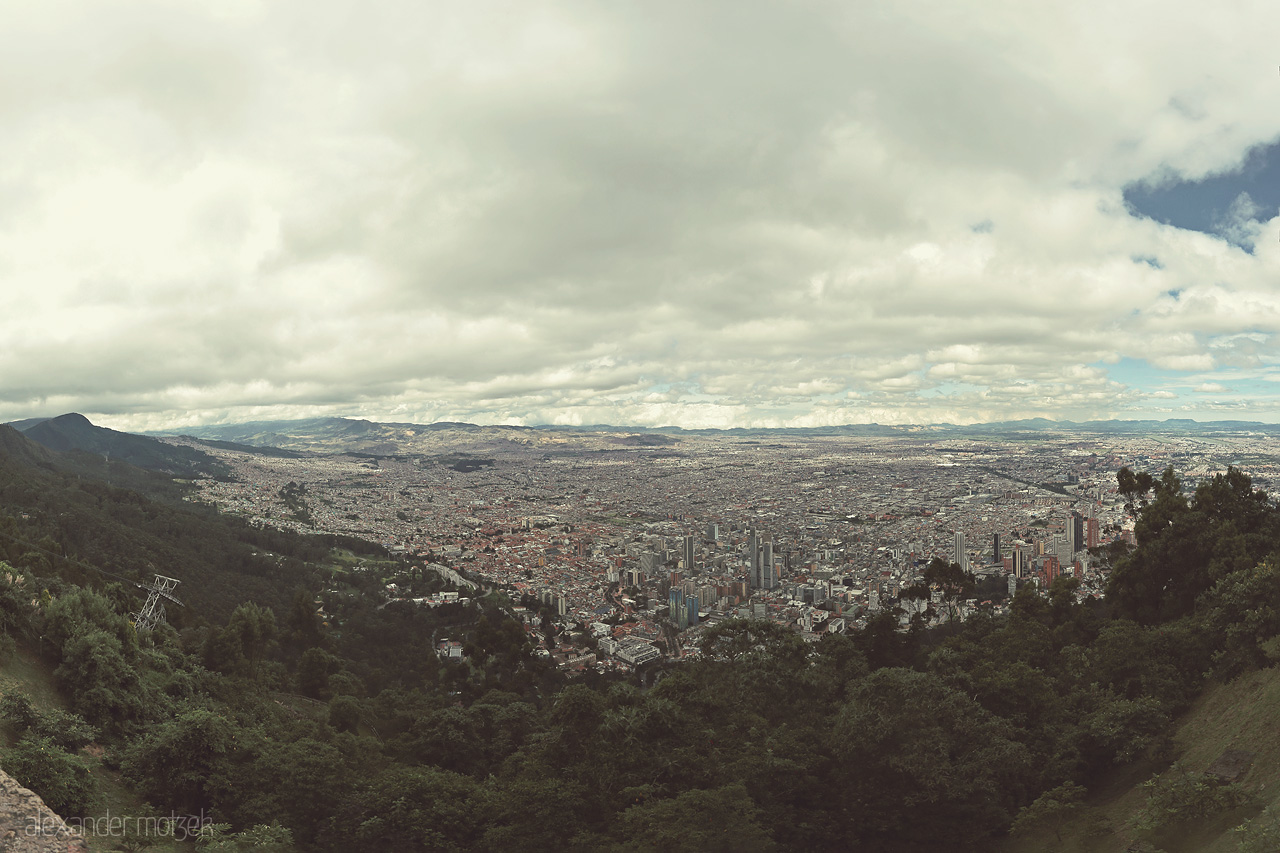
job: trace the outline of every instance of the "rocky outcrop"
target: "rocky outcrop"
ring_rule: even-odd
[[[0,853],[87,853],[88,846],[78,833],[74,831],[33,792],[25,788],[4,772],[0,770]]]

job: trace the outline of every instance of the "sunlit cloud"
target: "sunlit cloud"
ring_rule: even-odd
[[[0,33],[0,75],[24,83],[0,91],[0,279],[0,421],[76,410],[125,429],[332,413],[389,420],[728,426],[1143,417],[1178,400],[1191,412],[1280,419],[1280,405],[1226,371],[1280,371],[1280,243],[1280,220],[1243,187],[1212,233],[1173,227],[1130,213],[1123,188],[1190,180],[1239,167],[1253,147],[1280,138],[1274,78],[1259,67],[1280,9],[1216,10],[1219,24],[1207,29],[1197,8],[1168,7],[1155,34],[1145,5],[863,7],[856,4],[547,4],[494,8],[433,2],[185,5],[69,2],[15,8]]]

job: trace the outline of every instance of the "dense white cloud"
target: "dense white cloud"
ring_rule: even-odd
[[[1275,367],[1280,326],[1280,246],[1246,194],[1211,236],[1131,217],[1121,195],[1127,182],[1197,177],[1240,165],[1250,147],[1280,137],[1272,43],[1280,11],[1263,4],[1161,9],[1157,28],[1145,3],[872,5],[840,3],[221,3],[206,8],[151,2],[0,4],[0,284],[0,419],[77,410],[124,428],[336,412],[385,419],[722,426],[990,420],[1040,415],[1075,418],[1224,411],[1280,419],[1270,396],[1215,379],[1215,371]],[[1169,387],[1111,377],[1123,359],[1196,376]]]

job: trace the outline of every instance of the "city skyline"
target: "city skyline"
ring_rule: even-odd
[[[0,69],[23,84],[0,93],[0,268],[8,308],[0,318],[0,422],[80,411],[95,423],[129,431],[331,415],[390,422],[717,428],[1176,418],[1280,422],[1280,77],[1269,36],[1280,12],[1267,6],[1162,9],[1158,34],[1146,6],[1107,3],[1037,10],[1003,2],[869,10],[831,3],[496,7],[394,2],[371,9],[333,0],[300,6],[233,1],[210,9],[70,2],[7,9]]]

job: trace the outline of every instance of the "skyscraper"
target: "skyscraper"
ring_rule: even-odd
[[[694,565],[694,537],[691,535],[684,535],[682,543],[682,558],[684,565],[685,572],[692,572]]]
[[[774,561],[772,537],[763,543],[761,554],[761,568],[762,586],[766,589],[775,589],[778,585],[778,577]]]
[[[1022,546],[1015,546],[1012,553],[1012,559],[1013,577],[1019,579],[1026,577],[1029,558],[1029,554],[1024,550]]]
[[[963,533],[957,530],[954,535],[953,553],[952,562],[956,564],[963,570],[967,570],[968,566],[967,555],[965,551],[965,537]]]
[[[750,583],[753,588],[762,589],[775,589],[779,583],[779,577],[774,562],[772,538],[764,539],[759,532],[753,529],[749,533],[747,552],[746,556]]]
[[[688,618],[690,610],[683,589],[673,587],[669,592],[670,619],[681,631],[689,626]],[[696,600],[694,600],[694,612],[696,615]]]
[[[753,588],[763,588],[763,582],[761,571],[760,539],[757,530],[751,529],[749,532],[746,556],[750,581]]]
[[[1067,520],[1066,531],[1066,537],[1069,550],[1065,561],[1069,561],[1076,551],[1083,550],[1085,537],[1084,532],[1084,520],[1080,513],[1071,511]],[[1059,558],[1064,557],[1060,553]]]
[[[993,534],[993,563],[999,564],[1002,559],[1001,539],[1000,534],[997,532]]]

